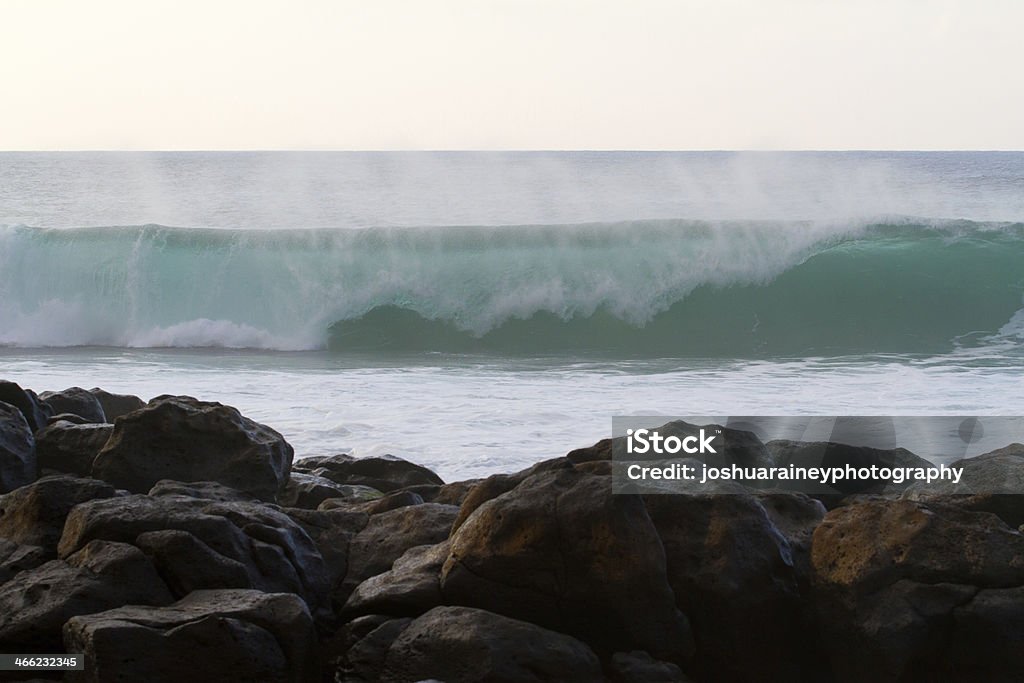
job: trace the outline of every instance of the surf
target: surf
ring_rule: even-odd
[[[0,344],[23,347],[211,347],[292,350],[328,349],[339,354],[476,353],[634,357],[726,357],[823,356],[856,353],[939,353],[966,346],[1018,342],[1024,330],[1024,225],[888,217],[863,222],[651,220],[586,224],[343,229],[230,230],[171,227],[157,225],[55,229],[9,226],[0,228]]]

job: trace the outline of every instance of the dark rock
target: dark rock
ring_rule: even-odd
[[[368,524],[369,516],[365,513],[343,510],[313,511],[296,508],[291,508],[284,511],[304,529],[319,549],[327,569],[329,585],[334,589],[344,580],[348,567],[349,546],[352,539]]]
[[[842,468],[848,465],[855,468],[886,467],[933,467],[932,463],[903,448],[881,449],[830,442],[805,442],[785,440],[775,440],[766,444],[778,466],[786,467],[792,464],[798,467]],[[816,482],[800,482],[803,493],[829,495],[846,495],[858,493],[872,493],[899,492],[909,486],[908,482],[899,483],[857,479],[846,479],[827,486]]]
[[[988,589],[980,591],[968,602],[953,609],[953,635],[950,640],[949,665],[936,679],[943,677],[947,679],[983,681],[1024,681],[1024,608],[1024,586],[1006,589]]]
[[[322,501],[318,509],[323,510],[342,509],[365,512],[369,515],[374,515],[404,507],[421,504],[425,502],[420,495],[410,491],[403,490],[385,495],[380,498],[364,502],[354,503],[350,499],[340,498],[332,498]]]
[[[282,506],[311,509],[315,509],[324,501],[330,499],[336,499],[343,496],[347,493],[344,486],[324,477],[302,472],[292,472],[287,482],[284,490],[279,497],[279,501]]]
[[[71,619],[63,629],[67,651],[84,653],[85,670],[77,673],[69,680],[88,681],[133,680],[152,683],[188,680],[272,682],[283,681],[298,683],[319,680],[313,623],[304,603],[292,594],[269,594],[248,590],[197,591],[167,608],[131,606]]]
[[[0,402],[6,403],[15,407],[21,412],[32,433],[46,426],[48,417],[51,413],[48,406],[42,403],[32,390],[24,390],[16,383],[0,379]]]
[[[88,390],[100,403],[106,417],[107,421],[112,423],[116,418],[144,407],[147,403],[137,396],[131,395],[114,394],[97,387]]]
[[[814,534],[812,556],[815,572],[815,604],[822,643],[837,681],[945,680],[963,664],[956,650],[949,648],[955,636],[956,614],[978,594],[979,588],[1009,588],[1024,585],[1024,537],[990,514],[966,511],[955,507],[898,500],[867,500],[830,511]],[[1005,628],[1012,633],[1015,621],[996,611],[989,616],[997,622],[1006,619]],[[1011,670],[1014,664],[1000,664]]]
[[[113,430],[113,426],[108,424],[76,424],[62,419],[51,423],[35,434],[37,459],[39,468],[85,476],[89,476],[94,458],[106,443]]]
[[[963,467],[960,483],[946,481],[930,483],[916,482],[903,492],[903,497],[909,500],[948,504],[968,510],[994,513],[1015,529],[1024,524],[1024,445],[1012,444],[1004,448],[981,455],[951,463],[949,467]]]
[[[427,468],[410,462],[393,455],[373,456],[362,458],[342,454],[333,456],[320,456],[305,458],[297,463],[297,470],[305,472],[315,473],[341,484],[358,484],[372,487],[386,493],[411,486],[426,484],[440,485],[444,483],[437,475]]]
[[[345,605],[343,612],[348,615],[355,616],[367,614],[387,614],[401,616],[417,616],[434,607],[443,603],[440,587],[440,572],[450,552],[450,542],[446,541],[432,546],[419,546],[411,548],[394,562],[392,569],[367,579],[357,586]]]
[[[186,483],[170,480],[159,480],[147,494],[153,497],[164,497],[175,496],[221,502],[252,502],[259,500],[251,494],[240,491],[216,482],[190,482]]]
[[[645,498],[650,517],[663,543],[669,582],[678,608],[689,617],[697,648],[691,672],[698,677],[723,681],[766,680],[801,680],[806,647],[798,570],[792,545],[774,524],[770,515],[754,495],[653,495]]]
[[[306,600],[315,615],[327,606],[329,587],[326,567],[316,546],[302,528],[280,510],[258,503],[218,502],[174,496],[160,497],[135,495],[104,500],[94,500],[76,506],[68,517],[58,549],[60,556],[67,556],[93,539],[101,539],[134,543],[140,535],[153,531],[176,530],[188,532],[214,552],[245,567],[249,577],[249,587],[268,592],[293,592]],[[186,567],[180,562],[162,560],[153,552],[169,584],[183,586],[196,582],[199,569]],[[225,574],[226,563],[218,563],[204,582]],[[190,551],[201,555],[204,550],[194,545]],[[180,577],[172,574],[177,568],[186,572]]]
[[[572,637],[545,629],[533,624],[476,609],[461,607],[438,607],[414,620],[401,632],[388,649],[380,681],[390,683],[411,683],[428,679],[442,680],[446,683],[516,683],[558,681],[569,683],[575,681],[590,683],[603,679],[597,657],[587,646]]]
[[[685,683],[689,680],[683,674],[680,668],[673,663],[654,660],[649,654],[643,651],[633,651],[628,653],[620,652],[614,654],[611,660],[611,678],[614,683]]]
[[[94,460],[92,474],[120,488],[139,493],[147,492],[161,479],[181,481],[214,481],[272,502],[287,483],[294,451],[278,432],[244,417],[236,409],[217,403],[202,402],[189,397],[162,396],[152,400],[146,407],[118,418],[112,436]]]
[[[45,550],[48,560],[56,556],[58,543],[62,534],[66,518],[73,507],[82,502],[113,497],[116,493],[112,486],[100,481],[60,475],[45,477],[31,484],[0,497],[0,536],[20,544],[39,546]]]
[[[371,487],[358,485],[346,485],[336,484],[338,493],[336,497],[325,499],[318,507],[325,509],[330,509],[374,501],[382,498],[385,495],[380,491]],[[318,469],[315,472],[321,473],[327,470]],[[313,476],[320,476],[320,474],[316,474]]]
[[[458,482],[454,482],[441,486],[435,495],[429,498],[425,495],[422,497],[429,502],[434,502],[444,504],[458,505],[461,506],[472,488],[482,480],[480,479],[474,479]]]
[[[20,573],[0,587],[0,650],[8,652],[58,653],[62,651],[61,628],[67,620],[74,616],[98,612],[128,603],[147,604],[168,604],[173,599],[144,554],[132,545],[95,541],[63,560],[54,560],[35,568]]]
[[[347,593],[360,583],[372,576],[388,571],[396,560],[408,550],[416,546],[437,544],[448,538],[453,520],[459,511],[457,507],[430,503],[405,507],[371,516],[365,527],[352,539],[349,549],[348,568],[345,580],[345,594],[334,596],[342,604],[347,598]]]
[[[406,627],[412,622],[412,618],[391,618],[380,615],[374,615],[359,618],[348,624],[344,636],[348,643],[341,652],[339,657],[334,657],[333,667],[336,671],[336,679],[344,683],[375,683],[381,680],[381,674],[389,648]]]
[[[0,493],[6,493],[35,480],[37,473],[37,465],[35,449],[35,440],[27,422],[17,407],[0,401]]]
[[[94,423],[107,423],[107,419],[101,404],[93,394],[86,390],[79,387],[73,387],[60,391],[54,392],[50,391],[40,394],[40,400],[49,407],[51,414],[55,415],[63,413],[69,413],[77,415]]]
[[[533,475],[508,492],[483,503],[452,535],[451,553],[442,571],[442,592],[447,603],[473,606],[522,619],[580,638],[599,651],[609,654],[626,648],[646,650],[658,658],[682,663],[692,652],[692,640],[687,620],[677,608],[667,577],[664,549],[640,497],[612,495],[610,477],[582,474],[568,469],[558,469]]]
[[[27,545],[22,545],[0,536],[0,584],[4,584],[21,572],[40,566],[49,559],[48,553],[42,547]]]
[[[174,529],[142,533],[136,538],[135,543],[150,559],[174,596],[180,598],[195,590],[219,588],[249,588],[252,584],[247,567],[239,561],[226,557],[215,551],[194,535],[186,531]]]

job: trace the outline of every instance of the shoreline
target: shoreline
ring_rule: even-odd
[[[64,677],[77,682],[110,679],[312,681],[602,681],[902,680],[941,677],[1008,679],[1024,675],[1024,625],[1019,608],[1024,596],[1024,495],[991,483],[1024,480],[1024,446],[1018,444],[978,457],[965,475],[990,487],[972,495],[914,489],[803,493],[736,488],[671,495],[612,495],[611,441],[607,439],[516,472],[447,483],[426,467],[392,456],[313,456],[298,460],[282,435],[229,407],[177,395],[150,400],[75,388],[38,396],[9,381],[0,384],[0,652],[83,654],[85,667]]]

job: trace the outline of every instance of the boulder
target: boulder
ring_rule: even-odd
[[[5,493],[32,482],[37,477],[37,466],[34,437],[21,411],[8,403],[0,402],[0,493]]]
[[[324,510],[341,509],[364,512],[369,515],[374,515],[403,507],[422,504],[424,500],[419,494],[406,490],[401,490],[383,496],[379,498],[363,502],[354,502],[349,498],[330,498],[321,502],[317,509]]]
[[[344,606],[343,613],[349,617],[370,614],[385,614],[399,616],[417,616],[443,603],[440,587],[440,572],[450,552],[450,542],[446,541],[435,545],[412,547],[395,561],[390,570],[367,579],[357,586]]]
[[[458,507],[431,503],[425,503],[420,505],[408,506],[371,516],[366,525],[352,540],[349,549],[349,558],[343,593],[334,595],[338,602],[344,603],[349,592],[366,579],[389,570],[395,561],[411,548],[423,545],[434,545],[447,539],[458,511]]]
[[[35,434],[38,467],[42,470],[51,470],[85,476],[89,476],[94,458],[107,442],[113,430],[113,426],[108,424],[76,424],[63,419],[52,423]]]
[[[4,584],[21,572],[40,566],[49,559],[47,552],[42,547],[27,545],[22,545],[0,536],[0,584]]]
[[[357,484],[371,487],[386,493],[411,486],[426,484],[440,485],[444,483],[437,475],[427,468],[392,455],[374,456],[358,458],[345,454],[330,456],[320,456],[305,458],[298,462],[296,469],[300,471],[317,474],[341,484]]]
[[[857,502],[830,512],[815,532],[812,549],[815,583],[814,604],[817,611],[820,638],[836,681],[889,681],[945,679],[965,665],[963,652],[949,646],[958,637],[956,615],[979,594],[979,589],[1010,589],[1024,585],[1024,536],[1008,527],[994,515],[937,504],[876,499]],[[1019,622],[996,608],[985,613],[991,629],[1013,632]],[[1012,662],[999,664],[1010,671],[1017,666]]]
[[[202,402],[189,397],[162,396],[151,401],[146,407],[119,418],[107,443],[93,461],[92,476],[133,492],[145,493],[163,478],[186,482],[214,481],[250,494],[267,501],[274,501],[287,482],[293,456],[293,449],[278,432],[244,417],[235,409],[218,403]]]
[[[101,406],[108,422],[114,422],[116,418],[144,407],[147,403],[137,396],[110,393],[98,387],[94,387],[88,391],[97,399]]]
[[[321,553],[328,573],[328,581],[333,590],[339,586],[346,576],[348,569],[349,546],[353,538],[366,527],[369,517],[366,513],[343,510],[308,510],[296,508],[289,508],[284,511],[307,532]]]
[[[148,556],[175,596],[182,597],[195,590],[222,588],[250,588],[252,584],[248,568],[241,562],[218,553],[193,534],[179,529],[167,529],[142,533],[135,539],[135,545]]]
[[[817,467],[829,468],[851,466],[855,468],[886,467],[916,467],[926,468],[933,467],[932,463],[903,448],[881,449],[830,442],[807,442],[784,440],[769,441],[767,446],[778,466],[785,467],[791,465],[808,468]],[[875,493],[898,492],[909,486],[909,482],[877,481],[853,479],[845,479],[830,485],[825,485],[815,482],[794,482],[794,486],[806,493],[829,496],[842,496],[859,493]]]
[[[55,415],[63,413],[69,413],[77,415],[93,423],[104,423],[108,421],[100,402],[92,393],[79,387],[72,387],[64,390],[55,392],[49,391],[40,394],[41,401],[48,406],[51,414]]]
[[[921,482],[914,483],[903,492],[903,497],[909,500],[953,505],[968,510],[989,512],[997,515],[1014,529],[1024,525],[1024,444],[1012,444],[1004,448],[951,463],[949,467],[961,467],[963,471],[960,482],[942,481],[929,484]]]
[[[20,573],[0,587],[0,652],[53,653],[62,652],[61,627],[73,616],[95,613],[128,603],[145,604],[169,604],[172,599],[167,589],[146,557],[140,550],[128,544],[94,541],[63,561],[55,560]]]
[[[805,624],[797,561],[793,545],[772,521],[772,517],[757,498],[750,494],[650,495],[644,501],[664,548],[668,579],[677,607],[690,618],[697,650],[689,671],[697,677],[725,681],[776,680],[799,680],[811,671],[806,656]]]
[[[16,383],[0,379],[0,402],[6,403],[15,407],[21,412],[32,433],[46,426],[48,418],[51,414],[48,406],[41,402],[36,394],[30,390],[24,390]]]
[[[199,583],[208,585],[225,576],[238,576],[231,571],[232,563],[213,558],[214,553],[245,567],[249,583],[245,587],[271,592],[294,592],[307,601],[314,616],[327,607],[329,588],[327,571],[317,547],[302,528],[280,510],[258,503],[219,502],[175,496],[159,497],[133,495],[103,500],[93,500],[76,506],[68,516],[58,550],[60,557],[66,557],[94,539],[137,543],[140,536],[149,532],[176,530],[187,532],[202,544],[179,536],[163,537],[159,546],[144,539],[143,544],[152,554],[168,584],[180,590]],[[191,567],[168,548],[184,548],[191,557],[207,557],[208,566]]]
[[[397,637],[388,649],[380,681],[388,683],[411,683],[428,679],[442,680],[446,683],[520,683],[553,681],[590,683],[603,679],[599,660],[588,647],[572,637],[542,628],[536,625],[477,609],[462,607],[437,607],[411,622]]]
[[[288,682],[300,683],[319,680],[315,633],[312,620],[305,604],[296,595],[265,593],[249,590],[206,590],[195,592],[168,607],[129,606],[71,619],[64,628],[64,641],[69,652],[82,652],[85,662],[84,670],[70,675],[68,680],[96,682],[115,680],[147,681],[153,683],[189,680],[213,681]]]
[[[310,509],[315,509],[325,500],[343,498],[348,492],[345,486],[324,477],[302,472],[292,472],[279,499],[279,503],[283,506]]]
[[[101,481],[62,475],[45,477],[0,497],[0,536],[20,544],[38,546],[44,549],[48,560],[56,557],[58,543],[63,532],[65,521],[71,509],[80,503],[96,499],[110,498],[116,495],[114,488]]]
[[[953,609],[953,635],[950,640],[949,667],[939,675],[949,679],[984,681],[1011,680],[1024,680],[1024,610],[1020,609],[1024,601],[1024,586],[1005,589],[987,589],[979,591],[970,601]]]
[[[615,683],[646,683],[650,682],[665,683],[685,683],[689,680],[678,666],[672,663],[654,660],[649,654],[643,651],[618,652],[612,656],[610,666],[611,680]]]
[[[612,496],[610,477],[577,472],[570,467],[541,472],[525,479],[513,489],[480,505],[452,535],[451,552],[442,570],[441,589],[446,603],[477,607],[527,621],[580,638],[600,653],[610,654],[625,648],[646,650],[659,659],[681,663],[692,655],[692,639],[686,617],[677,609],[666,569],[665,550],[639,496]]]
[[[348,621],[325,646],[324,651],[328,669],[335,671],[334,680],[340,683],[378,683],[381,679],[381,674],[387,653],[391,645],[412,620],[411,618],[392,618],[385,615],[369,615]]]
[[[190,482],[186,483],[170,480],[159,480],[147,494],[153,497],[176,497],[195,498],[212,501],[223,502],[254,502],[258,500],[255,496],[229,487],[217,482]]]

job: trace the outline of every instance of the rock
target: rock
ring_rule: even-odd
[[[175,496],[189,498],[197,498],[205,500],[221,502],[253,502],[258,500],[255,496],[229,487],[216,482],[192,482],[186,483],[170,480],[159,480],[147,494],[153,497],[164,497]]]
[[[690,619],[697,649],[690,672],[697,677],[724,681],[763,680],[800,680],[806,672],[806,640],[800,636],[808,629],[803,618],[798,568],[792,544],[778,529],[759,499],[750,494],[652,495],[645,498],[647,510],[663,544],[669,582],[678,608]]]
[[[817,467],[829,468],[851,466],[855,468],[886,467],[933,467],[932,463],[903,448],[888,450],[830,442],[805,442],[785,440],[775,440],[766,444],[778,466]],[[909,482],[898,483],[855,479],[845,479],[829,486],[814,482],[793,482],[794,487],[802,484],[801,490],[806,493],[840,496],[859,493],[899,492],[909,486]]]
[[[88,390],[97,400],[100,404],[104,412],[107,421],[112,423],[116,418],[142,408],[147,404],[139,397],[132,395],[114,394],[97,387]]]
[[[443,603],[440,587],[440,572],[450,552],[450,542],[446,541],[432,546],[418,546],[411,548],[395,561],[390,570],[367,579],[357,586],[345,605],[342,613],[352,616],[371,614],[384,614],[400,616],[417,616]]]
[[[27,422],[19,409],[12,405],[0,401],[0,493],[5,493],[32,482],[37,477],[37,465],[35,449],[35,440]]]
[[[341,484],[357,484],[371,487],[386,493],[411,486],[425,484],[440,485],[444,483],[437,475],[427,468],[410,462],[393,455],[376,456],[357,458],[344,454],[332,456],[319,456],[302,459],[297,465],[296,469],[305,472],[313,472]]]
[[[318,509],[325,510],[341,509],[364,512],[371,516],[403,507],[422,504],[424,500],[420,495],[410,491],[402,490],[366,502],[354,503],[349,499],[343,498],[332,498],[322,501]]]
[[[390,618],[383,615],[371,615],[358,618],[348,623],[341,633],[340,652],[336,652],[328,646],[327,658],[336,672],[335,679],[344,683],[375,683],[381,680],[381,674],[389,648],[405,628],[412,622],[412,618]]]
[[[967,510],[994,513],[1015,529],[1024,524],[1024,445],[1012,444],[1004,448],[974,457],[953,462],[949,466],[964,468],[959,484],[948,481],[927,483],[915,482],[902,493],[904,498],[915,501],[950,504]]]
[[[458,482],[454,482],[441,486],[437,491],[436,495],[429,497],[421,493],[425,501],[461,506],[471,489],[482,480],[480,479],[474,479]]]
[[[471,488],[467,493],[460,507],[460,512],[453,525],[453,531],[459,529],[472,513],[483,504],[513,489],[527,477],[515,474],[497,474],[486,478]]]
[[[349,549],[348,569],[346,574],[344,595],[335,594],[336,599],[343,604],[347,597],[347,593],[360,583],[372,576],[388,571],[396,560],[408,550],[416,546],[437,544],[448,538],[452,523],[458,513],[458,507],[429,503],[419,505],[405,507],[371,516],[366,525],[352,540]]]
[[[950,647],[956,634],[956,613],[983,589],[1013,588],[1024,584],[1024,536],[1006,527],[995,515],[966,511],[955,507],[900,500],[867,500],[830,511],[814,534],[812,557],[815,573],[814,603],[818,614],[820,638],[837,681],[879,680],[883,681],[945,679],[963,665],[959,653]],[[990,618],[1007,623],[993,627],[1014,630],[1014,620],[995,611]]]
[[[189,680],[270,682],[275,681],[302,682],[319,680],[315,633],[310,615],[302,601],[292,594],[270,594],[249,590],[211,590],[195,592],[168,607],[129,606],[71,619],[63,629],[67,651],[83,653],[85,661],[84,671],[75,673],[69,680],[86,681],[132,680],[153,683]]]
[[[35,568],[22,572],[0,587],[0,650],[8,652],[62,653],[61,627],[73,616],[98,612],[128,603],[145,604],[168,604],[172,599],[166,588],[143,553],[129,544],[94,541],[64,560],[54,560]]]
[[[329,498],[321,502],[318,508],[325,509],[332,509],[340,507],[350,506],[361,503],[369,502],[381,499],[384,495],[382,492],[371,487],[358,485],[337,485],[338,496],[333,498]],[[319,469],[315,472],[324,472],[325,470]]]
[[[283,492],[279,497],[279,501],[282,506],[310,509],[315,509],[325,500],[342,498],[347,492],[344,486],[324,477],[302,472],[292,472]]]
[[[148,532],[175,530],[187,532],[215,553],[244,566],[249,578],[249,587],[268,592],[294,592],[307,601],[314,616],[327,607],[329,591],[327,571],[317,547],[303,529],[278,509],[258,503],[218,502],[174,496],[162,497],[133,495],[103,500],[94,500],[76,506],[68,516],[57,552],[64,558],[92,540],[97,539],[135,543],[140,536]],[[227,574],[226,563],[219,560],[209,566],[210,575],[205,575],[205,567],[189,567],[179,558],[169,558],[144,541],[154,555],[169,585],[180,587],[201,583],[208,585]],[[176,537],[163,540],[167,547],[173,547],[172,541],[183,544],[194,557],[207,556],[205,549],[193,542]]]
[[[106,443],[113,430],[113,426],[108,424],[75,424],[63,419],[52,423],[35,434],[37,461],[40,469],[70,473],[82,476],[89,476],[94,458]]]
[[[0,379],[0,402],[6,403],[15,407],[21,412],[32,433],[46,426],[50,411],[48,407],[39,400],[35,393],[30,390],[24,390],[16,383]]]
[[[611,662],[611,679],[616,683],[686,683],[688,680],[677,665],[671,663],[654,660],[649,654],[643,651],[633,651],[628,653],[621,652],[613,654]]]
[[[236,409],[216,403],[202,402],[189,397],[162,396],[152,400],[145,408],[119,417],[110,438],[93,463],[92,476],[138,494],[148,491],[159,481],[166,478],[185,482],[214,481],[253,495],[263,500],[274,501],[287,482],[294,451],[278,432],[242,416]]]
[[[42,547],[27,545],[21,545],[6,538],[0,537],[0,584],[4,584],[21,572],[40,566],[49,559],[47,552]]]
[[[349,546],[353,538],[366,527],[370,516],[364,513],[344,510],[314,511],[296,508],[291,508],[284,511],[304,529],[319,549],[327,569],[329,584],[333,590],[344,580],[348,567]]]
[[[482,504],[452,535],[451,552],[440,577],[445,603],[479,607],[578,637],[596,650],[609,654],[626,648],[646,650],[659,659],[683,663],[692,653],[692,639],[686,617],[677,609],[667,574],[664,548],[639,496],[612,496],[610,477],[578,473],[571,468],[543,471],[528,478],[512,490]]]
[[[602,679],[600,664],[592,651],[576,639],[538,626],[481,610],[462,607],[437,607],[413,621],[401,632],[388,649],[380,681],[390,683],[411,683],[428,679],[442,680],[446,683],[517,683],[554,681],[591,683]]]
[[[839,508],[830,512],[814,532],[812,558],[818,583],[867,593],[905,578],[925,583],[957,583],[988,587],[1006,587],[1024,584],[1024,536],[1010,529],[993,514],[966,511],[950,506],[929,505],[902,500],[875,500]]]
[[[1001,681],[1024,680],[1024,657],[1022,653],[1024,638],[1024,587],[980,590],[969,602],[953,609],[953,635],[949,642],[948,667],[934,678],[983,681]]]
[[[139,534],[134,543],[149,557],[175,597],[184,597],[194,590],[220,588],[249,588],[252,584],[247,567],[243,563],[219,554],[190,532],[174,529],[169,529]]]
[[[100,481],[61,475],[45,477],[31,484],[0,497],[0,536],[20,544],[38,546],[45,550],[47,559],[56,558],[57,548],[68,514],[77,504],[91,500],[114,497],[116,493],[112,486]]]
[[[54,392],[50,391],[40,394],[40,400],[49,407],[51,414],[69,413],[77,415],[94,423],[107,423],[107,419],[101,404],[93,394],[86,390],[79,387],[73,387],[60,391]]]

